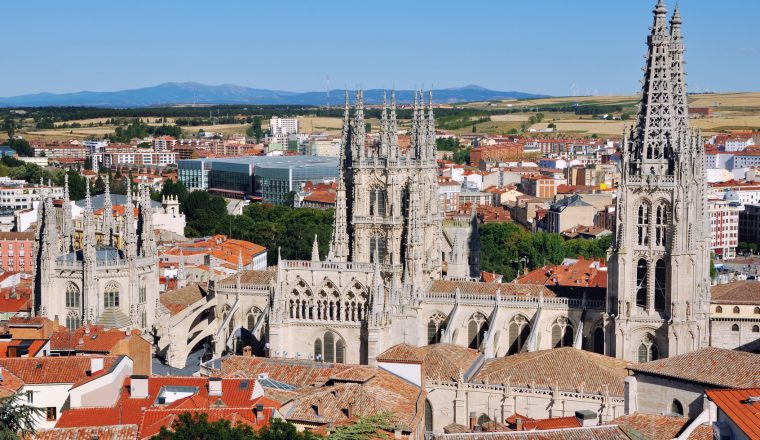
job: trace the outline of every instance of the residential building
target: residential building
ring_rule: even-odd
[[[571,196],[560,199],[551,204],[545,218],[546,232],[559,233],[573,227],[580,226],[593,226],[595,216],[597,211],[594,206],[582,200],[581,196],[576,194]]]
[[[294,133],[299,133],[299,126],[297,118],[281,118],[274,115],[270,120],[269,125],[269,129],[270,135],[274,137],[282,135],[288,135]]]
[[[48,351],[51,355],[64,356],[92,356],[123,355],[128,357],[132,362],[132,373],[150,375],[152,370],[151,363],[152,345],[147,339],[137,330],[124,331],[115,329],[107,329],[102,326],[94,325],[87,325],[74,330],[60,329],[50,335]]]
[[[760,438],[760,413],[756,410],[758,396],[760,396],[760,387],[731,390],[707,390],[706,395],[712,405],[716,407],[716,415],[714,425],[715,438],[726,439],[753,439]]]
[[[751,243],[760,244],[760,205],[756,204],[747,204],[742,211],[739,212],[738,227],[738,242]]]
[[[31,273],[33,268],[33,256],[34,234],[31,230],[27,232],[0,232],[0,267],[3,271],[20,272],[27,272]]]
[[[444,178],[438,178],[439,202],[439,208],[441,212],[446,212],[457,211],[459,207],[459,195],[461,191],[461,183],[456,181],[451,180]]]
[[[518,160],[522,158],[523,154],[523,144],[519,143],[499,143],[492,145],[485,145],[476,147],[471,149],[469,154],[470,160],[469,164],[479,164],[483,160],[492,159],[490,160],[503,161]]]
[[[555,196],[558,183],[554,178],[539,174],[530,174],[532,175],[523,176],[520,181],[522,190],[522,192],[530,196],[544,199],[548,199]]]
[[[739,219],[744,207],[738,200],[731,200],[731,196],[736,193],[726,193],[726,199],[721,200],[712,198],[708,200],[709,217],[711,238],[711,251],[719,258],[724,259],[732,259],[736,257],[736,250],[739,240]]]
[[[734,349],[757,352],[760,348],[760,282],[752,280],[753,281],[738,281],[711,286],[710,323],[711,346],[728,349]]]

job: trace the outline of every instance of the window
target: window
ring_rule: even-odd
[[[573,346],[574,329],[572,323],[565,317],[558,317],[552,326],[552,347],[555,348]]]
[[[682,416],[684,415],[683,409],[683,405],[676,399],[674,399],[671,405],[670,413],[673,415]]]
[[[737,306],[736,305],[733,309],[733,313],[735,314],[739,314],[740,312],[740,308]]]
[[[756,325],[753,326],[751,331],[754,333],[760,333],[760,326]]]
[[[666,247],[667,241],[668,217],[668,209],[667,205],[663,203],[657,206],[656,212],[655,225],[656,223],[655,232],[655,244],[658,246]]]
[[[723,311],[721,306],[717,306],[715,310],[716,313],[722,313]]]
[[[647,309],[647,273],[648,269],[646,260],[640,259],[637,265],[637,271],[636,284],[637,288],[636,299],[636,307]]]
[[[320,359],[326,362],[330,362],[345,363],[346,346],[344,341],[341,338],[331,331],[326,331],[322,338],[317,338],[314,343],[314,351],[315,359]]]
[[[114,283],[110,283],[106,288],[104,292],[104,308],[110,308],[119,307],[119,291],[118,286]]]
[[[385,240],[381,237],[377,236],[370,238],[370,262],[375,263],[375,255],[377,252],[377,256],[381,263],[385,257]]]
[[[666,299],[666,267],[664,261],[661,259],[656,262],[655,271],[655,309],[659,311],[663,311],[667,302]]]
[[[425,424],[425,432],[433,432],[433,411],[432,406],[426,398],[425,403],[424,411],[425,410],[424,416]]]
[[[33,403],[33,391],[30,390],[26,392],[26,394],[27,402],[31,404]]]
[[[68,331],[72,331],[76,330],[79,326],[80,321],[78,316],[74,314],[72,314],[67,316],[66,321],[66,326]]]
[[[442,335],[445,330],[445,323],[446,317],[440,313],[436,313],[430,317],[427,328],[428,332],[428,344],[440,343]]]
[[[531,328],[528,319],[522,315],[516,315],[510,322],[508,335],[509,339],[509,348],[507,354],[515,354],[521,352],[530,334]]]
[[[46,417],[47,421],[53,421],[57,420],[57,411],[56,407],[47,407],[46,410]]]
[[[470,319],[468,325],[468,347],[474,349],[479,349],[483,341],[484,336],[488,329],[488,325],[487,318],[481,312],[475,312]]]
[[[760,307],[755,307],[753,313],[756,314],[760,314]]]
[[[640,363],[652,361],[657,360],[659,357],[658,349],[654,342],[654,337],[651,333],[647,333],[642,339],[642,341],[638,349],[638,360]]]
[[[595,328],[593,335],[593,352],[600,354],[605,354],[604,339],[604,330],[602,326]]]
[[[739,332],[740,329],[738,324],[733,324],[731,328],[731,331],[734,332]]]
[[[140,303],[145,303],[146,301],[146,291],[147,291],[145,278],[142,278],[140,284],[139,288],[138,301]]]
[[[146,328],[147,326],[147,314],[146,310],[142,310],[141,315],[141,327]]]
[[[649,243],[648,239],[649,219],[649,206],[647,203],[643,203],[639,205],[637,219],[637,242],[639,246],[647,246]]]
[[[80,308],[80,303],[81,297],[79,289],[74,283],[68,283],[66,291],[66,308]]]
[[[370,189],[370,204],[369,211],[370,215],[374,215],[385,216],[386,208],[386,193],[384,189],[378,188]]]

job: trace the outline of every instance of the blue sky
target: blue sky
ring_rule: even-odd
[[[332,87],[447,87],[475,84],[494,89],[568,95],[574,83],[580,93],[629,93],[638,90],[647,33],[655,0],[610,0],[392,1],[299,1],[92,0],[58,1],[29,0],[4,2],[2,16],[4,41],[0,65],[0,96],[39,92],[106,91],[148,86],[171,81],[194,81],[210,84],[230,83],[252,87],[298,91],[325,90],[327,74]],[[760,33],[753,29],[753,17],[760,15],[760,0],[682,0],[689,91],[760,91]]]

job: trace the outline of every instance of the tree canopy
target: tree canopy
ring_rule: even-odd
[[[44,409],[24,404],[24,398],[19,394],[14,394],[0,399],[0,439],[13,439],[30,438],[34,433],[35,424],[37,419],[43,415]]]
[[[308,432],[298,432],[294,425],[279,419],[271,419],[270,424],[256,431],[248,425],[240,423],[233,426],[228,420],[209,421],[206,413],[193,414],[186,412],[181,414],[172,424],[170,428],[162,427],[160,432],[152,438],[158,440],[182,440],[186,439],[207,440],[307,440],[319,438]]]

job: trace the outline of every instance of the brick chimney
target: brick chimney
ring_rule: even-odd
[[[243,347],[242,354],[246,357],[252,357],[252,350],[251,346],[247,345],[248,346]]]

